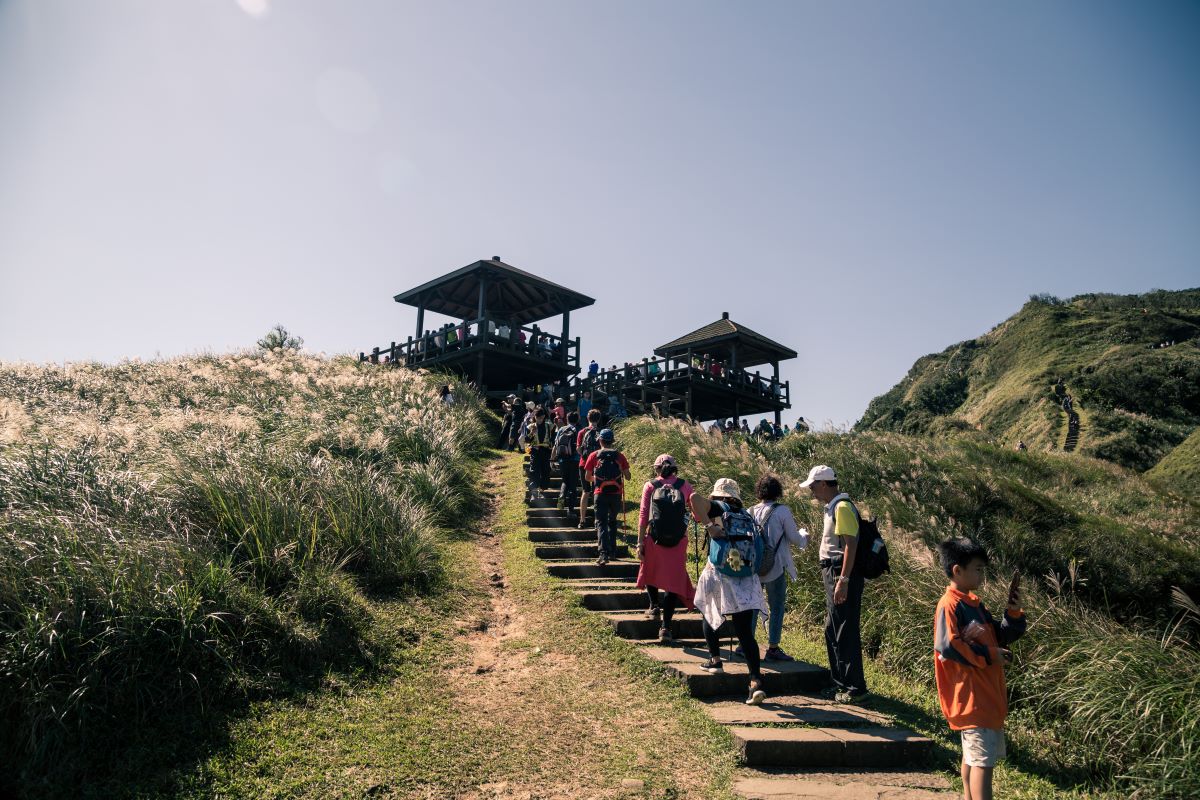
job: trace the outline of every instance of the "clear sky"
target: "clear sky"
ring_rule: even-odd
[[[853,421],[920,356],[985,332],[1035,293],[1134,292],[1200,286],[1200,3],[1192,2],[648,2],[522,2],[303,2],[299,0],[0,0],[0,360],[50,361],[147,357],[250,346],[272,323],[283,322],[319,352],[355,352],[411,333],[416,310],[392,302],[391,295],[478,259],[500,254],[507,262],[598,298],[595,306],[572,315],[587,360],[623,362],[719,317],[722,312],[800,352],[782,371],[792,381],[795,415],[842,425]]]

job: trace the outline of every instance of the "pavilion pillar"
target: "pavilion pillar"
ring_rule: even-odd
[[[479,293],[477,307],[477,320],[481,320],[485,317],[486,308],[487,274],[480,275],[479,288]]]
[[[731,351],[729,368],[732,372],[732,370],[736,370],[737,366],[737,356],[738,350],[736,342],[731,345]]]
[[[734,421],[735,425],[740,425],[740,399],[735,398],[734,403]]]
[[[563,313],[563,324],[560,343],[561,345],[561,359],[565,365],[569,359],[568,348],[568,343],[570,339],[570,311],[568,310]]]
[[[424,304],[422,302],[418,304],[418,308],[415,338],[420,338],[423,334],[424,330],[423,326],[424,322]]]

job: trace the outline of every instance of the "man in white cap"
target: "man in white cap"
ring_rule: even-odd
[[[836,698],[839,702],[857,702],[868,694],[864,678],[860,628],[861,604],[865,578],[853,573],[859,530],[858,515],[847,494],[840,491],[835,471],[827,465],[819,465],[812,468],[801,486],[810,490],[814,498],[824,504],[824,524],[819,553],[819,561],[826,593],[827,617],[825,636],[830,667]]]

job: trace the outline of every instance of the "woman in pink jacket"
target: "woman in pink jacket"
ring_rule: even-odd
[[[692,609],[694,600],[694,588],[687,573],[686,562],[688,544],[687,527],[687,509],[693,490],[690,484],[678,477],[676,462],[670,454],[662,454],[656,459],[654,467],[657,478],[644,484],[641,499],[638,532],[637,554],[641,563],[636,586],[646,589],[650,604],[645,617],[661,621],[659,642],[671,643],[671,622],[676,607]]]

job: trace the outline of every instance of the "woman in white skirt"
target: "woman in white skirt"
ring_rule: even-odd
[[[711,561],[707,561],[696,586],[694,605],[703,615],[702,628],[711,658],[700,667],[710,673],[723,671],[717,632],[725,617],[729,617],[746,659],[749,671],[749,690],[747,704],[758,705],[765,699],[764,683],[760,671],[760,654],[754,631],[757,614],[767,609],[759,577],[752,571],[747,577],[733,577],[717,570]],[[730,478],[716,480],[710,499],[694,493],[689,501],[695,519],[704,522],[710,539],[724,539],[726,527],[737,521],[733,518],[748,514],[742,506],[738,484]]]

